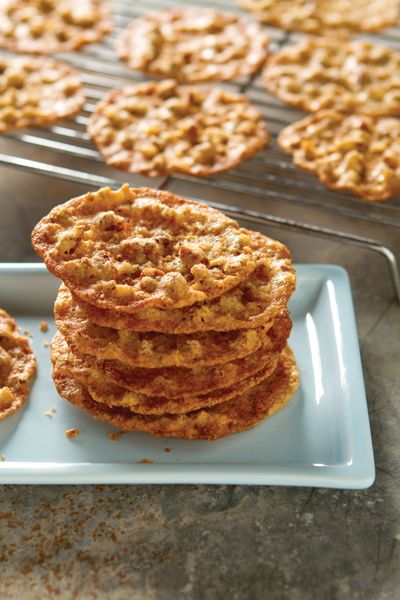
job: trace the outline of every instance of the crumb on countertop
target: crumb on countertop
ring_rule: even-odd
[[[6,459],[5,455],[1,454],[0,455],[0,462],[2,462],[6,460]]]
[[[168,453],[172,451],[172,448],[166,447],[165,449],[164,447],[164,452],[167,452]]]
[[[40,324],[39,326],[41,331],[43,332],[47,332],[49,330],[49,326],[48,323],[42,320],[41,322],[40,320]]]
[[[56,411],[56,405],[52,405],[49,410],[46,411],[42,414],[45,416],[51,417]]]
[[[118,441],[126,432],[121,431],[119,432],[112,432],[107,435],[107,438],[112,441]]]
[[[65,430],[65,436],[70,440],[72,440],[78,437],[80,433],[80,430],[77,428],[71,428]]]
[[[140,460],[139,459],[138,463],[143,464],[150,464],[154,463],[154,460],[148,458],[144,458]]]

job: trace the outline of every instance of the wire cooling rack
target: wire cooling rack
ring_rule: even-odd
[[[305,114],[284,105],[267,93],[258,76],[218,84],[245,93],[252,102],[257,105],[265,117],[272,138],[269,147],[241,165],[237,169],[211,177],[195,178],[184,175],[149,180],[106,167],[85,131],[88,119],[96,103],[109,89],[126,85],[135,81],[143,81],[147,77],[127,69],[116,57],[115,42],[122,29],[136,17],[148,11],[171,7],[170,0],[144,0],[138,1],[118,0],[113,2],[114,26],[112,33],[100,44],[93,45],[77,53],[60,54],[59,58],[79,69],[86,93],[86,101],[83,111],[72,121],[48,128],[19,131],[6,134],[2,137],[12,142],[13,153],[0,153],[0,164],[48,176],[96,187],[107,185],[115,188],[125,181],[138,185],[147,184],[161,189],[174,181],[195,182],[197,190],[205,187],[245,194],[268,201],[269,206],[283,202],[288,206],[311,208],[319,212],[345,218],[350,223],[365,222],[400,229],[400,197],[382,203],[368,203],[348,193],[332,192],[320,184],[316,177],[303,172],[292,164],[290,156],[282,152],[276,144],[276,137],[281,129]],[[400,279],[395,255],[388,247],[377,241],[351,233],[339,231],[278,216],[252,211],[221,203],[208,202],[227,213],[250,223],[267,224],[369,249],[380,253],[387,262],[395,292],[400,302]],[[271,41],[271,50],[275,52],[298,38],[298,34],[289,34],[277,29],[267,28]],[[187,0],[173,2],[174,6],[199,5],[233,11],[239,11],[232,0],[203,0],[197,3]],[[393,28],[370,38],[400,50],[400,28]],[[41,155],[42,161],[32,160],[32,152],[35,148],[42,149]],[[72,159],[74,167],[69,167]]]

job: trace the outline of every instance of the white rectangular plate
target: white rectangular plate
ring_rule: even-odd
[[[366,401],[351,292],[347,274],[341,267],[325,265],[297,265],[298,285],[290,304],[294,326],[290,341],[298,362],[301,378],[301,386],[287,407],[254,429],[213,442],[154,438],[142,433],[125,434],[119,441],[110,441],[106,435],[113,430],[110,426],[94,420],[58,396],[52,380],[48,343],[55,331],[52,308],[59,282],[39,264],[0,264],[0,306],[12,314],[22,330],[27,329],[33,334],[32,344],[38,360],[38,374],[32,389],[29,402],[23,410],[0,423],[0,451],[7,459],[0,463],[0,483],[162,483],[263,484],[355,488],[364,488],[373,484],[375,473]],[[71,442],[65,437],[64,430],[73,427],[80,428],[80,436]],[[40,332],[40,320],[48,321],[50,328],[47,333]],[[57,409],[51,417],[43,415],[54,403]],[[148,464],[140,463],[144,458],[154,462]]]

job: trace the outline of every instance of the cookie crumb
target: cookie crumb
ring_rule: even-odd
[[[155,462],[151,459],[147,458],[144,458],[139,461],[138,462],[138,463],[143,464],[151,464]]]
[[[164,452],[167,452],[168,453],[172,451],[172,448],[166,447],[165,449],[164,447]]]
[[[6,459],[5,455],[1,454],[0,455],[0,462],[2,462],[6,460]]]
[[[77,428],[72,428],[65,430],[65,434],[68,439],[71,440],[72,440],[78,437],[80,433],[80,430]]]
[[[28,337],[32,338],[33,336],[30,330],[26,328],[23,331],[24,335],[26,335]]]
[[[49,410],[46,411],[42,414],[45,416],[52,417],[52,416],[56,411],[56,406],[54,405],[52,405]]]
[[[118,441],[126,432],[121,431],[119,432],[112,432],[107,435],[107,438],[112,441]]]
[[[39,326],[41,331],[43,332],[47,332],[49,330],[49,326],[48,323],[42,320]]]
[[[46,340],[43,341],[43,345],[46,349],[47,348],[50,346],[50,342]]]

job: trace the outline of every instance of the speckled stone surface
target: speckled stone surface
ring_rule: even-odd
[[[216,486],[0,486],[0,599],[37,600],[55,599],[160,600],[265,600],[347,599],[352,600],[397,600],[400,588],[400,308],[395,300],[383,259],[375,253],[274,230],[269,233],[288,243],[298,262],[328,262],[341,264],[350,272],[356,308],[377,469],[377,481],[370,490],[360,491],[265,487]],[[33,224],[54,205],[86,190],[81,187],[1,168],[0,173],[0,260],[36,260],[28,242]],[[379,238],[398,252],[400,247],[398,230],[361,221],[347,223],[331,214],[267,203],[250,196],[219,194],[214,188],[203,197],[290,216]],[[202,196],[197,189],[172,181],[170,187],[176,191]]]

